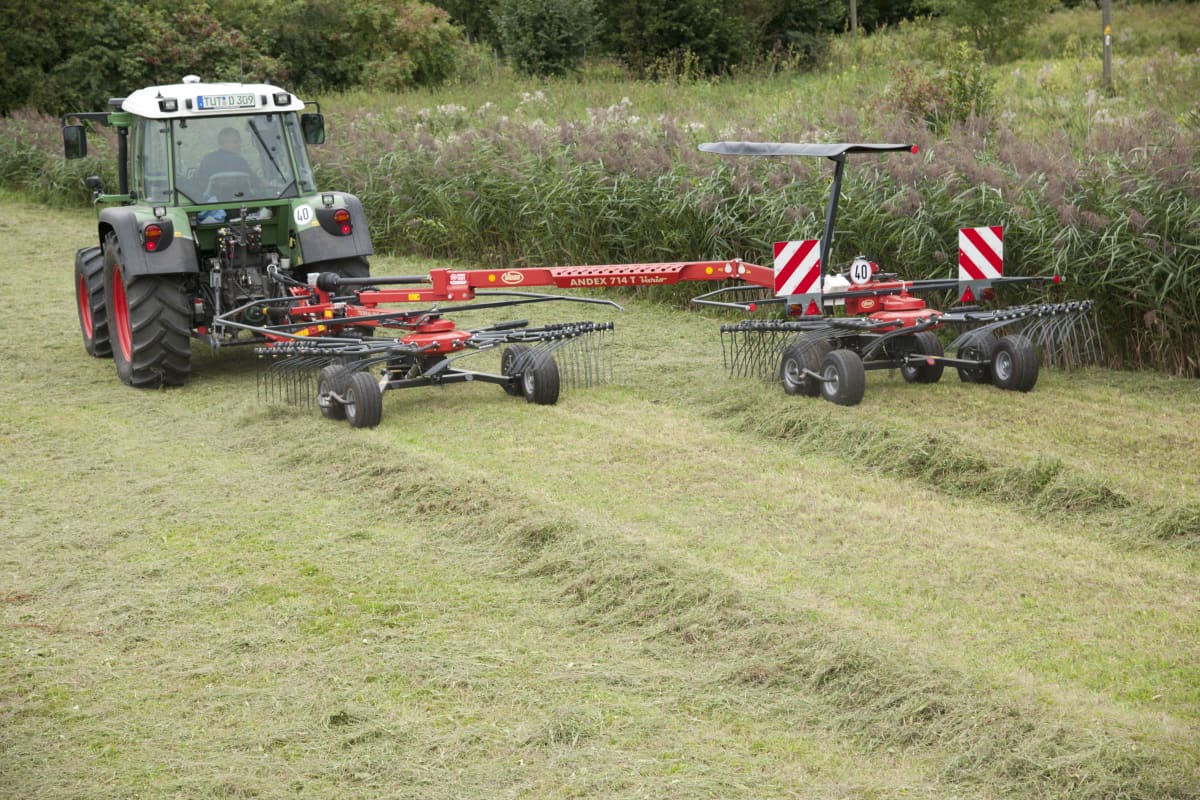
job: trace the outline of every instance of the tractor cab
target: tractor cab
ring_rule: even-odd
[[[321,113],[301,113],[307,105],[290,93],[268,84],[205,83],[190,75],[179,84],[144,88],[111,103],[120,111],[68,115],[81,121],[94,120],[117,127],[120,175],[119,196],[128,196],[128,201],[153,205],[192,206],[211,204],[247,204],[299,197],[316,191],[316,185],[304,145],[321,143],[325,137]],[[64,126],[64,143],[67,158],[86,156],[86,129],[79,123]]]

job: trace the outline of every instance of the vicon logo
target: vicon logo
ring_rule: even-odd
[[[506,271],[501,276],[501,280],[504,284],[511,285],[519,284],[523,282],[523,276],[520,272],[514,271]]]

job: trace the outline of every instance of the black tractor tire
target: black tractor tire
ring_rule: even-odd
[[[785,394],[815,397],[821,393],[821,382],[805,374],[806,369],[819,373],[824,358],[833,348],[828,340],[805,337],[784,349],[780,370],[780,378]]]
[[[961,382],[984,384],[992,382],[992,363],[997,343],[996,338],[988,332],[975,336],[958,348],[957,353],[957,358],[981,362],[979,366],[973,367],[958,367],[957,371]]]
[[[512,379],[509,383],[503,384],[504,391],[511,396],[519,396],[523,394],[522,383],[519,376],[525,362],[527,362],[530,349],[527,345],[515,344],[505,348],[502,354],[500,368],[501,374]]]
[[[856,353],[847,349],[837,349],[827,353],[822,362],[821,373],[824,379],[821,383],[821,393],[825,399],[835,404],[845,406],[853,406],[860,403],[865,393],[865,369],[861,357]]]
[[[334,420],[342,420],[346,418],[346,411],[343,402],[333,396],[344,397],[346,382],[345,366],[337,365],[327,365],[321,369],[318,375],[318,405],[323,418]]]
[[[366,257],[359,256],[325,260],[304,265],[302,270],[309,272],[333,273],[346,278],[365,278],[370,276],[369,262]],[[371,325],[344,325],[336,335],[362,339],[374,338],[378,327]],[[355,286],[337,290],[337,294],[351,294],[353,289],[363,289],[368,287]]]
[[[121,247],[114,234],[109,234],[104,250],[104,273],[105,295],[113,357],[119,379],[128,385],[141,388],[184,385],[190,372],[191,360],[190,342],[192,306],[179,275],[148,275],[128,277],[124,274]]]
[[[556,361],[551,353],[543,350],[531,350],[526,354],[520,380],[521,390],[527,401],[540,405],[552,405],[557,402],[560,391],[560,376]]]
[[[359,371],[350,375],[346,383],[344,411],[345,417],[352,428],[376,427],[380,422],[382,417],[382,394],[378,382],[369,373]]]
[[[937,362],[931,364],[923,362],[905,364],[900,367],[901,374],[906,382],[927,384],[939,382],[944,371],[944,364]],[[934,332],[926,330],[912,334],[913,343],[912,354],[941,357],[945,354],[941,341]]]
[[[75,277],[77,308],[83,342],[87,353],[98,358],[108,358],[112,356],[112,345],[109,339],[108,321],[105,300],[104,275],[104,253],[99,245],[78,250],[75,261]]]
[[[1003,337],[997,342],[991,366],[992,376],[994,385],[1001,389],[1025,392],[1032,390],[1036,384],[1039,372],[1039,362],[1036,349],[1031,340],[1020,334],[1011,334]]]

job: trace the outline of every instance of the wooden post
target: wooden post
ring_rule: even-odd
[[[857,15],[856,0],[849,0],[850,12],[850,25],[852,34],[857,34]]]
[[[1103,83],[1106,90],[1112,92],[1112,66],[1111,61],[1112,51],[1112,4],[1111,0],[1103,0],[1102,7],[1102,18],[1104,38],[1103,43],[1103,64],[1102,71]]]

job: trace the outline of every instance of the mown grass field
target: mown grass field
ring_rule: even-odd
[[[908,385],[897,375],[871,373],[863,405],[850,409],[785,397],[777,386],[725,377],[716,318],[637,297],[621,313],[593,307],[535,307],[532,319],[615,319],[614,384],[566,393],[556,407],[533,406],[486,385],[387,393],[380,427],[356,431],[306,410],[259,402],[252,352],[195,350],[192,380],[182,390],[139,392],[118,384],[110,363],[83,354],[70,287],[72,250],[89,239],[93,217],[86,211],[51,211],[10,199],[0,202],[0,303],[7,313],[0,344],[0,482],[0,798],[456,797],[871,798],[1200,798],[1200,384],[1149,373],[1049,370],[1027,396],[946,380],[933,386]],[[432,264],[376,257],[375,274],[412,273]]]

